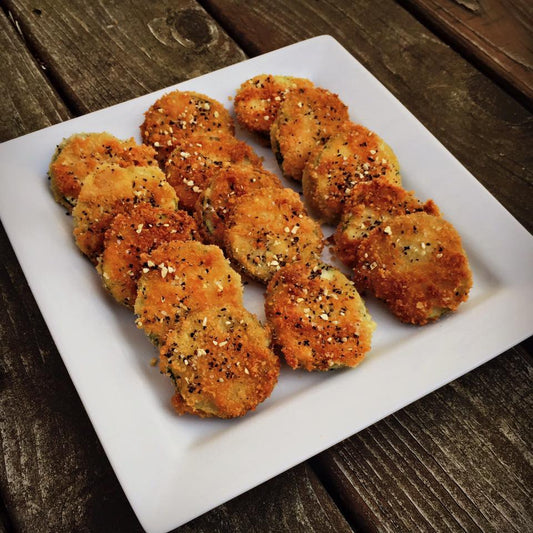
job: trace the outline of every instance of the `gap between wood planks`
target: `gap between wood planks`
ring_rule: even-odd
[[[52,69],[47,68],[46,64],[38,52],[36,46],[32,43],[32,39],[26,39],[25,32],[24,23],[20,23],[16,15],[5,6],[5,3],[0,0],[0,7],[20,38],[22,43],[32,57],[46,79],[58,96],[63,102],[73,118],[85,114],[85,112],[79,109],[76,105],[62,89],[58,79]],[[38,17],[38,10],[36,7],[33,11]]]
[[[417,7],[409,0],[394,0],[397,4],[410,14],[429,31],[445,44],[462,57],[475,68],[494,82],[515,100],[528,110],[533,111],[533,101],[516,88],[490,65],[476,56],[475,52],[463,45],[443,28],[431,20],[430,16]],[[213,8],[209,0],[196,0],[203,8],[223,29],[245,53],[249,57],[254,57],[259,53],[248,43],[233,32],[231,27],[224,23],[224,18],[217,15],[217,10]]]
[[[427,29],[461,56],[473,66],[489,78],[529,111],[533,111],[533,100],[518,87],[513,85],[512,81],[506,78],[506,71],[498,68],[497,64],[490,61],[484,61],[482,57],[478,57],[476,43],[471,43],[471,47],[463,43],[462,44],[460,35],[454,35],[453,29],[447,27],[445,23],[440,23],[437,19],[433,18],[431,11],[426,11],[412,0],[395,0],[398,4],[408,12],[415,18]]]

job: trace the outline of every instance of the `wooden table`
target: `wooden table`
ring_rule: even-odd
[[[533,226],[531,207],[533,102],[532,11],[530,2],[499,0],[441,0],[267,1],[208,0],[103,2],[3,0],[0,15],[0,141],[7,140],[66,119],[114,104],[315,35],[330,33],[368,69],[530,230]],[[458,380],[328,450],[180,528],[179,532],[321,531],[533,531],[531,343],[525,342]],[[32,296],[4,231],[0,235],[1,360],[0,425],[3,460],[0,464],[0,524],[4,531],[56,531],[133,532],[141,530],[101,447]]]

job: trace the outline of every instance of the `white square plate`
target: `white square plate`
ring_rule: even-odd
[[[371,352],[359,368],[322,374],[283,370],[273,396],[247,417],[233,421],[207,420],[176,416],[168,404],[172,391],[170,381],[148,364],[156,351],[134,324],[131,312],[113,303],[102,288],[95,270],[75,248],[71,234],[71,220],[52,199],[45,174],[55,147],[63,138],[77,132],[108,131],[119,137],[137,137],[144,111],[169,88],[9,141],[0,146],[1,191],[0,215],[31,288],[72,379],[130,503],[147,532],[163,532],[176,527],[327,448],[505,351],[533,333],[533,239],[518,223],[373,76],[330,36],[319,37],[205,75],[173,87],[202,92],[231,107],[229,99],[244,80],[261,73],[285,74],[310,78],[315,84],[336,92],[349,107],[351,118],[377,132],[393,147],[400,161],[405,187],[422,199],[433,198],[462,235],[474,275],[474,286],[469,301],[455,314],[423,329],[400,324],[375,302],[369,301],[370,310],[378,325]],[[252,285],[246,293],[246,307],[263,317],[262,290]],[[266,168],[278,172],[273,155],[242,132],[238,133],[264,156]]]

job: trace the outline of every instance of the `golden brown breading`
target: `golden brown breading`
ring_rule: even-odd
[[[56,201],[71,211],[75,205],[83,182],[86,176],[104,164],[116,164],[123,167],[130,166],[157,166],[154,148],[144,145],[138,145],[133,138],[126,140],[121,140],[108,133],[85,133],[75,134],[63,140],[56,150],[49,168],[50,184],[52,192]]]
[[[422,325],[437,319],[446,312],[456,310],[460,303],[466,300],[472,284],[472,277],[467,258],[458,234],[452,225],[441,218],[421,212],[397,216],[371,231],[366,239],[362,240],[357,251],[356,264],[354,270],[354,281],[360,289],[368,288],[379,298],[385,301],[394,314],[404,322]]]
[[[324,144],[329,137],[338,132],[348,118],[348,110],[346,105],[342,103],[338,96],[324,89],[318,88],[300,88],[289,93],[280,105],[276,119],[272,125],[270,133],[271,137],[271,145],[285,177],[301,181],[303,169],[311,153],[319,145]]]
[[[313,83],[308,79],[277,75],[261,74],[242,83],[236,94],[234,101],[234,109],[239,123],[248,130],[262,135],[269,136],[270,128],[276,117],[280,104],[291,90],[306,87],[313,87]]]
[[[113,220],[105,235],[104,249],[99,259],[97,267],[102,277],[104,285],[118,302],[132,308],[137,295],[137,282],[140,276],[142,267],[141,254],[149,253],[155,248],[166,242],[173,241],[184,241],[194,239],[197,233],[197,225],[192,217],[182,210],[175,211],[152,206],[148,204],[140,204],[126,213],[118,214]]]
[[[321,253],[323,246],[323,237],[319,224],[308,216],[298,194],[291,189],[267,187],[241,196],[230,202],[226,228],[224,232],[224,243],[227,254],[245,273],[261,282],[268,282],[277,270],[286,264],[301,259],[307,260]]]
[[[137,316],[136,324],[146,332],[155,344],[162,344],[169,330],[175,328],[189,313],[213,307],[219,308],[225,305],[242,305],[243,288],[239,274],[233,270],[220,248],[195,241],[172,241],[159,246],[150,253],[141,255],[143,267],[138,283],[138,291],[134,309]]]
[[[277,272],[268,285],[266,294],[265,307],[268,324],[272,330],[274,343],[282,352],[289,366],[293,368],[303,368],[309,371],[316,370],[328,370],[345,366],[352,367],[360,363],[371,346],[371,340],[375,325],[353,283],[343,274],[332,266],[316,261],[306,262],[300,261],[288,265]]]
[[[304,197],[312,212],[324,222],[332,224],[338,223],[345,203],[358,183],[379,178],[397,185],[401,184],[398,161],[391,148],[376,134],[362,126],[351,123],[347,123],[344,131],[329,138],[323,146],[319,146],[311,155],[304,168],[302,182]]]
[[[226,133],[215,135],[198,135],[192,136],[178,143],[175,149],[170,156],[165,166],[165,171],[168,182],[174,187],[178,196],[181,208],[193,212],[199,196],[213,175],[217,173],[221,168],[232,167],[241,167],[245,169],[262,168],[262,162],[249,145],[236,139],[233,135]]]
[[[79,249],[95,264],[103,249],[104,236],[114,217],[119,213],[126,212],[134,206],[144,202],[153,206],[157,206],[172,210],[177,208],[177,199],[174,189],[166,182],[163,172],[157,167],[121,167],[117,165],[105,165],[86,177],[79,195],[77,204],[73,210],[74,228],[74,236]]]
[[[222,168],[212,176],[204,191],[200,196],[195,209],[195,216],[203,238],[207,242],[224,247],[223,238],[226,223],[226,218],[228,210],[228,203],[233,199],[263,187],[281,187],[281,181],[276,175],[266,170],[236,166]]]
[[[233,121],[225,107],[219,102],[205,95],[196,92],[175,90],[162,96],[151,106],[145,114],[145,119],[140,128],[143,142],[148,145],[152,146],[156,149],[158,162],[162,167],[175,146],[186,137],[193,134],[226,132],[231,134],[235,133]]]
[[[192,314],[181,323],[179,327],[168,334],[165,345],[160,350],[160,371],[170,376],[176,387],[176,393],[172,404],[180,414],[191,413],[203,417],[233,418],[242,416],[269,397],[277,381],[280,367],[279,358],[271,351],[268,333],[261,325],[255,316],[239,306],[226,305],[222,308],[215,307]]]
[[[371,230],[396,216],[422,211],[434,216],[440,216],[439,209],[431,199],[422,204],[413,194],[398,186],[378,178],[369,182],[361,182],[354,186],[353,190],[344,207],[341,218],[334,235],[334,251],[337,257],[345,264],[350,267],[354,265],[357,249],[362,239],[366,238]]]

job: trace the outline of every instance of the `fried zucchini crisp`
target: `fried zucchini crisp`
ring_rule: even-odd
[[[200,194],[205,188],[210,179],[222,168],[230,167],[247,169],[262,168],[262,162],[249,145],[237,139],[229,133],[221,133],[216,135],[195,135],[179,142],[165,164],[165,171],[168,182],[174,187],[180,202],[180,207],[192,213]]]
[[[291,189],[266,187],[241,196],[230,203],[226,228],[224,232],[224,243],[227,254],[240,269],[252,278],[265,283],[284,265],[300,259],[307,260],[319,255],[323,247],[323,238],[320,225],[308,216],[298,194]]]
[[[460,303],[466,301],[472,282],[472,276],[466,255],[457,232],[449,222],[423,212],[419,212],[406,215],[401,215],[387,221],[371,231],[367,238],[363,239],[357,250],[354,271],[354,282],[359,289],[369,289],[380,299],[384,300],[393,313],[404,322],[422,325],[437,319],[447,312],[456,310]]]
[[[237,91],[234,101],[234,108],[239,124],[248,130],[269,137],[271,125],[275,119],[280,105],[290,91],[300,88],[313,88],[313,83],[308,79],[277,75],[261,74],[244,82]]]
[[[325,89],[319,88],[301,88],[288,93],[285,100],[280,105],[276,119],[272,125],[270,132],[272,149],[275,154],[284,176],[301,182],[304,166],[313,150],[319,145],[323,145],[329,137],[338,132],[343,125],[348,119],[348,108],[337,95]]]
[[[266,187],[282,187],[280,179],[274,174],[263,169],[230,166],[222,168],[212,176],[205,190],[201,193],[195,209],[195,217],[203,239],[207,242],[224,247],[223,238],[228,210],[228,203],[232,200],[247,193]]]
[[[227,304],[222,307],[214,307],[190,314],[177,328],[169,333],[160,351],[160,371],[169,376],[175,384],[176,392],[172,402],[179,414],[189,413],[204,417],[234,418],[242,416],[268,398],[277,382],[280,368],[279,358],[270,350],[270,338],[256,317],[242,307]]]
[[[353,367],[360,363],[371,347],[371,340],[375,325],[353,283],[342,273],[334,267],[317,261],[309,262],[299,261],[283,268],[276,273],[268,285],[265,302],[267,321],[272,330],[274,344],[283,354],[288,365],[293,368],[302,368],[309,371],[318,370],[322,371],[342,367]]]
[[[113,219],[117,214],[126,212],[136,205],[144,203],[172,210],[177,209],[177,198],[174,189],[167,183],[163,173],[158,167],[121,167],[117,165],[105,165],[86,177],[79,195],[77,204],[73,210],[74,230],[74,235],[76,243],[82,252],[95,264],[104,247],[104,236]]]
[[[99,259],[97,267],[106,288],[118,302],[128,307],[133,307],[137,294],[137,281],[140,276],[142,267],[141,254],[149,253],[162,244],[171,241],[185,241],[194,239],[197,234],[197,225],[192,217],[182,210],[175,211],[152,206],[148,204],[140,204],[127,213],[118,214],[114,219],[105,234],[104,249]]]
[[[346,265],[350,267],[354,266],[357,249],[362,240],[366,238],[373,229],[383,224],[394,217],[422,211],[434,216],[440,216],[439,209],[432,200],[422,203],[414,195],[401,187],[380,179],[376,179],[369,182],[361,182],[354,186],[353,190],[344,207],[341,218],[333,238],[335,255]]]
[[[181,326],[181,321],[192,312],[207,309],[213,307],[220,308],[226,305],[242,306],[243,290],[240,275],[233,270],[220,248],[195,241],[171,241],[160,246],[148,254],[141,254],[142,272],[138,282],[138,290],[134,308],[137,318],[136,325],[143,330],[157,346],[163,344],[168,331]]]
[[[311,155],[304,168],[302,182],[304,197],[312,212],[325,223],[335,224],[339,221],[344,205],[357,184],[379,178],[397,185],[401,184],[398,161],[391,148],[377,135],[363,126],[347,123],[344,131],[329,138],[323,146],[318,146]]]
[[[106,164],[116,164],[123,167],[132,166],[157,166],[154,148],[144,145],[138,145],[133,138],[126,140],[121,140],[108,133],[80,133],[63,140],[57,148],[50,165],[49,172],[51,190],[56,201],[71,211],[76,204],[82,184],[86,176]]]
[[[205,95],[189,91],[180,91],[176,90],[162,96],[151,106],[145,114],[145,119],[140,128],[143,143],[155,148],[160,165],[163,166],[176,145],[186,137],[195,134],[205,134],[225,132],[234,134],[234,125],[229,113],[221,103]]]

